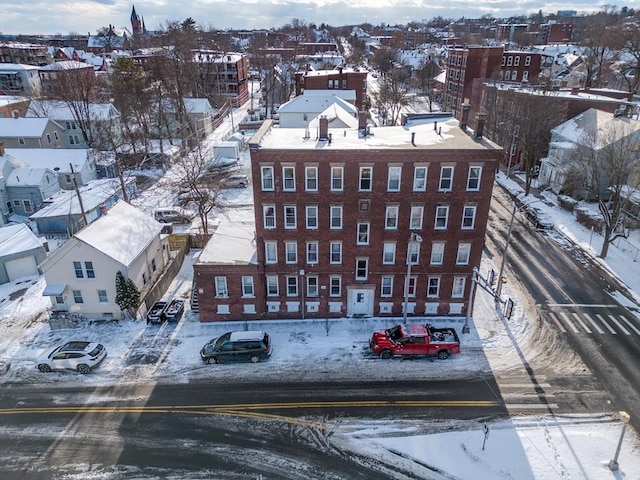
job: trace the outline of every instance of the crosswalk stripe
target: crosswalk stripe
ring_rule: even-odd
[[[561,312],[560,315],[564,320],[570,327],[573,331],[575,333],[579,333],[579,331],[571,321],[568,317],[565,312]]]
[[[636,332],[636,334],[640,335],[640,330],[637,328],[628,320],[624,316],[620,315],[620,318],[632,329]]]
[[[601,314],[596,314],[596,315],[598,318],[606,327],[610,332],[610,333],[615,335],[617,333],[606,321],[602,316]]]
[[[554,314],[555,313],[550,313],[549,315],[558,328],[562,333],[566,333],[567,331],[564,327],[559,321]]]
[[[630,335],[630,332],[619,322],[615,318],[613,315],[608,315],[609,318],[627,335]]]
[[[590,315],[585,313],[584,315],[585,317],[591,324],[596,330],[598,333],[603,334],[604,334],[604,332],[599,326],[590,316]]]
[[[574,312],[573,314],[576,319],[585,330],[587,333],[591,334],[592,332],[582,320],[577,313]]]

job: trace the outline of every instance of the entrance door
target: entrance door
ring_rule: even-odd
[[[350,289],[348,293],[348,316],[373,316],[373,290],[369,289]]]

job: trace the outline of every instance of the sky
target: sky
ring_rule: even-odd
[[[168,2],[157,0],[149,0],[134,2],[125,2],[118,0],[78,0],[70,3],[39,0],[4,0],[0,22],[0,34],[43,34],[96,33],[98,29],[112,24],[117,28],[130,27],[130,15],[133,4],[139,16],[143,16],[147,30],[156,30],[170,21],[181,21],[191,16],[202,28],[233,29],[255,29],[279,27],[290,22],[295,18],[319,25],[323,23],[335,26],[369,23],[374,25],[385,24],[405,24],[409,22],[427,20],[439,16],[452,19],[467,18],[478,18],[484,15],[500,18],[516,15],[527,15],[541,11],[551,13],[569,9],[584,13],[594,12],[610,2],[599,0],[581,0],[572,3],[554,2],[536,3],[525,1],[494,0],[483,2],[432,0],[283,0],[269,1],[249,0],[197,1],[175,0]],[[634,7],[635,0],[625,3],[630,7]]]

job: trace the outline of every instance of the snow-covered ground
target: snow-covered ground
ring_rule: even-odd
[[[358,378],[375,380],[401,377],[420,381],[441,378],[462,378],[490,373],[497,375],[517,374],[524,369],[523,360],[544,365],[550,346],[539,352],[532,338],[541,333],[533,323],[534,311],[516,285],[506,284],[502,293],[516,300],[517,307],[508,325],[496,314],[492,297],[478,289],[470,334],[461,335],[462,353],[442,362],[435,359],[384,361],[368,354],[367,343],[373,330],[396,324],[398,319],[312,320],[201,324],[188,307],[180,324],[147,325],[140,321],[87,326],[80,330],[52,330],[47,321],[48,297],[43,297],[44,279],[36,278],[0,286],[0,387],[13,383],[41,384],[50,389],[55,402],[55,385],[83,384],[87,385],[140,384],[226,379],[278,379],[284,377],[301,380]],[[412,422],[342,421],[329,426],[334,430],[331,439],[343,449],[359,452],[414,473],[412,478],[488,480],[499,479],[640,479],[640,439],[636,431],[627,430],[619,457],[620,471],[612,474],[607,465],[615,453],[622,426],[616,415],[605,414],[562,416],[555,415],[521,416],[489,424],[485,443],[484,424],[476,421],[435,421],[428,424]],[[259,364],[209,365],[201,363],[198,352],[207,340],[233,329],[264,329],[272,336],[274,351],[271,360]],[[34,358],[61,342],[82,337],[103,342],[109,354],[99,369],[86,376],[73,373],[38,373]],[[551,236],[558,242],[571,242],[595,256],[599,252],[601,238],[576,223],[570,214],[553,205],[552,196],[543,207],[554,219],[557,232]],[[629,286],[640,303],[640,260],[614,246],[602,264]],[[191,264],[201,251],[195,250],[190,253],[178,275],[168,290],[165,298],[179,297],[188,300],[192,277]],[[564,375],[582,370],[584,364],[566,349],[556,348],[566,352],[558,367]],[[233,189],[224,196],[229,205],[246,205],[250,189]],[[429,319],[435,326],[452,326],[461,331],[464,320],[445,318]],[[518,190],[518,184],[499,173],[497,180],[511,190]],[[499,268],[484,257],[481,272]],[[636,232],[632,242],[640,246],[640,233]],[[639,322],[637,306],[634,321]]]

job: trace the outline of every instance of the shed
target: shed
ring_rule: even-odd
[[[46,259],[46,248],[40,239],[24,224],[17,224],[0,228],[0,284],[14,281],[24,277],[37,276],[39,275],[38,265]]]

